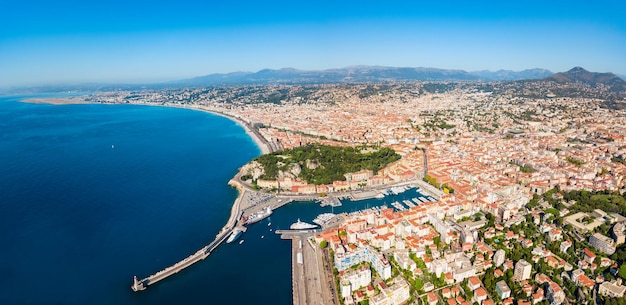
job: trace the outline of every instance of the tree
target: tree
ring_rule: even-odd
[[[621,278],[626,279],[626,264],[622,264],[624,265],[621,265],[618,271],[618,274]]]
[[[327,247],[327,241],[323,240],[320,242],[320,247],[323,249]]]
[[[493,274],[493,270],[487,270],[484,275],[483,280],[483,282],[486,288],[488,289],[492,289],[494,286],[495,278]]]

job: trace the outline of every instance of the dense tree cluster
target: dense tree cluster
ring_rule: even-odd
[[[315,184],[329,184],[335,181],[342,181],[346,180],[344,174],[356,172],[364,169],[371,170],[375,173],[390,163],[400,159],[401,156],[391,149],[387,148],[383,148],[376,150],[369,149],[365,147],[344,147],[330,146],[312,143],[303,146],[263,155],[255,159],[258,162],[264,167],[264,174],[260,179],[273,180],[277,179],[280,171],[287,172],[293,164],[299,164],[301,171],[298,177],[310,183]]]
[[[618,213],[624,216],[626,215],[626,200],[623,195],[617,192],[603,191],[596,191],[577,190],[563,193],[565,201],[574,200],[577,204],[571,207],[572,211],[590,212],[595,209],[599,209],[609,213],[612,212]]]

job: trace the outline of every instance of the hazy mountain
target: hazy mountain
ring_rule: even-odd
[[[357,82],[402,81],[410,81],[414,80],[425,81],[473,81],[480,80],[480,77],[462,70],[449,70],[430,68],[405,68],[373,66],[355,66],[338,69],[318,70],[301,70],[290,68],[286,68],[277,70],[265,69],[254,73],[248,72],[243,72],[223,74],[212,74],[191,79],[179,81],[178,84],[193,85],[250,84],[293,83],[334,83]]]
[[[483,80],[488,81],[515,80],[520,80],[541,79],[549,76],[554,73],[550,71],[545,69],[534,68],[536,69],[528,69],[521,71],[503,70],[499,70],[494,72],[485,70],[479,71],[471,72],[471,74],[478,76]]]
[[[619,93],[620,92],[626,92],[626,81],[612,73],[604,73],[590,72],[580,67],[577,67],[565,72],[556,73],[544,79],[545,80],[553,81],[561,84],[580,83],[594,88],[603,87],[607,87],[607,91]]]
[[[595,88],[601,85],[605,93],[608,85],[611,93],[626,94],[626,86],[624,80],[611,73],[593,73],[577,67],[566,72],[552,74],[552,72],[544,69],[529,69],[521,71],[514,71],[508,70],[468,72],[463,70],[451,70],[431,68],[424,68],[369,66],[352,66],[343,68],[322,70],[301,70],[290,68],[276,69],[264,69],[257,72],[238,72],[219,74],[211,74],[190,79],[162,83],[144,84],[92,84],[44,86],[37,87],[9,88],[3,89],[3,94],[72,91],[88,92],[97,91],[134,90],[149,89],[176,88],[191,86],[205,86],[267,84],[306,84],[368,82],[405,81],[501,81],[552,81],[562,84],[570,84],[573,88],[576,83]]]

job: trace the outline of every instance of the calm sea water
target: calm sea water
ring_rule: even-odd
[[[319,213],[332,211],[330,207],[322,208],[311,202],[293,203],[278,210],[268,219],[251,226],[242,237],[244,244],[223,244],[205,260],[140,293],[131,292],[132,276],[145,277],[191,254],[210,242],[228,219],[230,208],[238,192],[226,184],[240,167],[261,152],[240,126],[225,118],[202,112],[180,109],[125,105],[51,105],[20,103],[21,96],[0,97],[0,283],[0,304],[291,304],[291,242],[281,240],[269,230],[285,229],[298,218],[309,222]],[[415,190],[396,197],[347,203],[333,212],[353,211],[416,196]]]

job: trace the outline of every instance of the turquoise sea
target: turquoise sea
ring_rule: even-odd
[[[331,211],[331,207],[321,208],[313,202],[296,202],[277,210],[270,218],[251,226],[242,237],[244,244],[224,244],[203,261],[166,280],[135,294],[130,288],[133,275],[142,278],[176,262],[210,243],[226,221],[237,192],[226,184],[238,168],[260,154],[259,149],[240,126],[228,119],[207,113],[183,109],[126,105],[54,105],[21,103],[22,96],[0,97],[0,274],[0,304],[291,304],[291,245],[268,230],[285,229],[298,218],[310,222],[317,214]],[[346,202],[333,212],[351,211],[392,202],[391,198]],[[414,197],[416,191],[410,191],[392,200]]]

